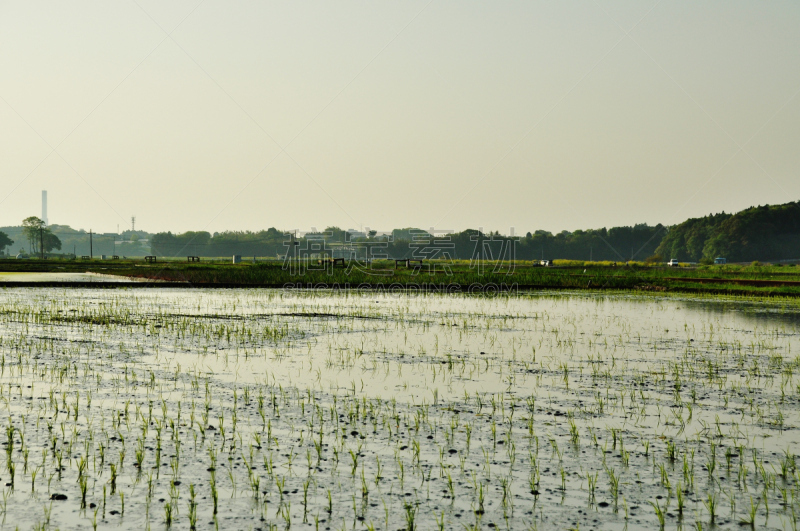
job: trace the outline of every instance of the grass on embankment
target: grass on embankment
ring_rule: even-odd
[[[386,288],[399,285],[404,286],[457,286],[465,290],[472,286],[498,285],[515,286],[521,289],[594,289],[665,291],[724,294],[800,296],[800,267],[792,265],[747,265],[706,266],[673,268],[635,263],[630,265],[583,262],[551,267],[537,267],[532,262],[490,263],[481,269],[470,267],[469,261],[445,262],[429,261],[418,272],[403,266],[395,270],[394,261],[374,261],[371,267],[353,262],[344,267],[340,265],[323,270],[313,269],[323,267],[315,262],[287,268],[280,262],[245,263],[237,264],[214,262],[191,263],[172,261],[152,264],[137,260],[105,261],[66,261],[11,260],[0,262],[0,271],[55,272],[92,272],[157,280],[187,282],[194,285],[257,286],[274,287],[315,285]]]

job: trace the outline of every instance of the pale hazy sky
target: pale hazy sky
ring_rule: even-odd
[[[680,221],[691,216],[800,199],[800,2],[684,1],[501,1],[307,2],[138,1],[50,2],[0,0],[0,225],[11,225],[40,212],[40,190],[49,190],[49,221],[97,231],[124,230],[136,214],[138,229],[162,231],[280,228],[369,227],[382,231],[405,226],[461,230],[468,227],[521,232]]]

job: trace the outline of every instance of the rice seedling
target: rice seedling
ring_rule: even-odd
[[[310,520],[323,528],[356,518],[363,526],[405,520],[407,503],[413,507],[416,528],[485,526],[592,527],[591,518],[566,509],[583,490],[569,488],[571,476],[586,476],[590,502],[599,499],[597,518],[611,526],[624,519],[634,526],[638,507],[676,485],[677,513],[686,525],[707,524],[686,508],[689,498],[705,499],[722,488],[730,504],[714,504],[714,521],[728,519],[748,490],[765,514],[775,502],[786,508],[768,516],[791,528],[796,469],[790,452],[787,425],[797,422],[797,369],[789,353],[798,336],[796,328],[770,316],[696,311],[690,306],[727,308],[725,301],[662,297],[542,295],[484,299],[436,295],[364,299],[329,293],[283,297],[279,291],[82,293],[68,300],[44,289],[27,298],[11,290],[0,302],[0,404],[6,422],[6,513],[23,514],[13,479],[30,481],[33,496],[65,491],[70,499],[52,504],[89,505],[93,484],[120,495],[118,506],[104,495],[98,518],[112,509],[123,527],[165,525],[168,504],[177,526],[181,495],[189,498],[186,523],[197,526],[206,518],[222,528],[243,514],[242,485],[265,527]],[[606,511],[596,486],[602,474],[608,477],[609,501],[624,511]],[[539,437],[545,432],[551,452],[539,453]],[[163,509],[151,513],[149,504],[163,496]],[[82,512],[85,526],[94,525],[93,511]],[[48,452],[40,460],[28,451],[38,446]],[[475,511],[476,523],[463,520],[465,509]],[[660,525],[657,514],[649,513],[649,527]],[[630,440],[640,440],[644,451],[634,451]],[[556,491],[565,505],[547,498]],[[709,473],[695,475],[695,464]],[[180,494],[181,480],[191,487]],[[531,459],[516,459],[521,450]]]
[[[713,525],[715,521],[716,517],[718,501],[717,495],[713,493],[709,493],[707,497],[703,502],[708,511],[711,524]]]
[[[740,524],[750,526],[751,528],[755,528],[755,525],[759,504],[760,506],[761,500],[759,497],[754,503],[754,498],[750,496],[750,502],[747,516],[746,516],[740,520]]]

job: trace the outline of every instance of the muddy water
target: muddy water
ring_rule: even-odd
[[[291,527],[317,529],[530,529],[658,529],[662,515],[665,526],[734,526],[745,520],[760,528],[792,528],[797,510],[798,392],[800,313],[795,305],[628,295],[538,294],[485,298],[456,295],[398,296],[287,292],[275,290],[121,290],[5,289],[0,295],[0,418],[7,418],[0,478],[4,527],[99,528],[263,529]]]

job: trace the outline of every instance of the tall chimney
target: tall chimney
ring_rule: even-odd
[[[48,225],[47,202],[47,191],[43,189],[42,194],[42,216],[41,218],[45,225]]]

